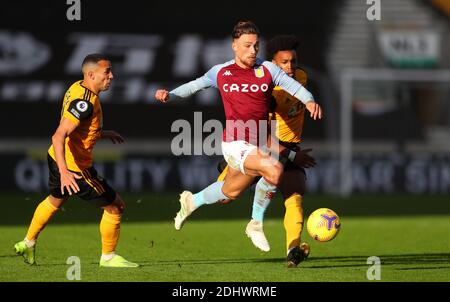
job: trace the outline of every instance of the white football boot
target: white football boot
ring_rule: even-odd
[[[259,249],[265,252],[271,251],[270,250],[270,246],[268,241],[267,240],[263,230],[263,223],[252,219],[247,225],[245,232],[247,236],[251,239],[252,243]]]
[[[184,191],[180,194],[180,198],[179,200],[180,204],[180,208],[179,212],[177,212],[175,219],[174,217],[175,222],[174,225],[176,230],[180,230],[182,227],[185,221],[191,214],[195,209],[195,207],[193,203],[193,194],[189,191]]]

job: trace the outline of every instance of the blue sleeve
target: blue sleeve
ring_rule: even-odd
[[[224,64],[220,64],[213,67],[206,73],[201,77],[197,79],[182,85],[176,88],[168,93],[172,96],[174,95],[179,97],[184,98],[188,97],[202,90],[206,89],[210,87],[217,87],[217,74]]]
[[[281,68],[269,61],[264,61],[262,64],[268,69],[271,74],[273,81],[275,85],[280,87],[287,92],[298,99],[305,104],[310,101],[314,101],[313,95],[297,81],[285,73]]]
[[[172,97],[174,95],[183,98],[189,97],[197,92],[213,86],[210,79],[205,75],[190,82],[184,84],[170,91],[169,93]]]

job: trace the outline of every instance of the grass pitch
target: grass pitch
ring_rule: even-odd
[[[136,269],[110,269],[98,267],[100,248],[99,222],[101,211],[77,199],[70,200],[54,218],[40,236],[37,248],[37,266],[27,266],[20,257],[15,256],[12,248],[15,243],[23,238],[35,206],[45,196],[20,193],[3,194],[0,199],[4,212],[0,227],[0,281],[68,281],[67,272],[73,263],[67,264],[69,256],[79,256],[81,267],[81,281],[164,281],[175,282],[198,281],[258,282],[343,281],[368,281],[367,272],[373,263],[366,263],[369,256],[378,256],[381,263],[381,281],[450,281],[450,206],[445,197],[379,196],[358,196],[344,200],[327,196],[308,196],[304,202],[306,216],[318,207],[330,207],[340,215],[342,226],[341,232],[333,241],[325,243],[314,242],[304,230],[302,238],[311,244],[311,256],[296,269],[286,269],[285,264],[285,248],[282,201],[278,196],[266,213],[265,231],[273,249],[267,254],[256,249],[245,235],[244,230],[251,212],[251,195],[246,195],[234,204],[205,206],[196,211],[179,232],[173,229],[173,217],[178,208],[177,193],[152,194],[148,193],[123,195],[127,203],[127,210],[123,217],[120,241],[117,252],[132,261],[142,265]]]

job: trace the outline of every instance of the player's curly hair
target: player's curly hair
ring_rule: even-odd
[[[295,36],[291,35],[280,35],[273,38],[269,41],[267,42],[266,47],[266,59],[270,61],[271,60],[273,59],[277,52],[281,51],[292,50],[297,51],[297,50],[299,46],[299,42],[297,38]]]
[[[257,26],[251,21],[239,21],[234,27],[233,29],[232,36],[233,39],[237,39],[244,34],[253,34],[257,35],[261,34]]]

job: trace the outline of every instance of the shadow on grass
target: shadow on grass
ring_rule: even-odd
[[[381,266],[393,266],[393,269],[405,271],[422,270],[450,270],[450,254],[442,253],[427,253],[423,254],[396,254],[378,255],[381,261]],[[137,261],[141,267],[170,266],[177,266],[181,269],[183,266],[206,265],[220,265],[277,263],[284,266],[286,258],[241,258],[239,259],[184,259],[149,261]],[[310,269],[349,268],[367,267],[373,264],[367,264],[368,255],[353,255],[351,256],[321,257],[312,257],[300,264],[298,268],[307,270]],[[67,263],[39,263],[35,266],[42,267],[67,266]],[[0,255],[0,258],[13,258],[18,256],[10,253],[5,255]],[[98,265],[98,262],[91,262],[90,265]]]
[[[428,267],[428,269],[436,269],[440,268],[445,269],[449,269],[450,265],[448,266],[430,267],[430,265],[437,265],[448,264],[450,260],[450,254],[444,253],[423,253],[419,254],[397,254],[375,255],[380,258],[381,264],[383,266],[410,265],[415,265],[419,264],[423,267],[410,268],[412,267],[404,268],[396,268],[402,270],[424,269]],[[308,266],[309,268],[328,267],[338,267],[365,266],[372,265],[372,263],[368,264],[367,260],[369,256],[339,256],[335,257],[320,257],[308,259],[308,262],[331,262],[329,261],[345,263],[352,262],[355,264],[329,265],[325,264],[322,266]]]
[[[168,260],[144,262],[138,262],[142,266],[151,266],[172,265],[176,265],[180,266],[187,265],[207,265],[212,264],[210,265],[225,264],[232,264],[255,263],[275,263],[285,260],[280,258],[266,258],[262,259],[256,258],[247,259],[244,258],[240,259],[200,259]]]
[[[375,255],[380,258],[382,263],[387,262],[406,262],[411,263],[411,261],[415,262],[434,261],[434,260],[439,261],[450,261],[450,253],[420,253],[416,254],[397,254]],[[308,259],[308,261],[312,260],[316,261],[325,260],[335,260],[348,261],[352,261],[352,259],[362,259],[364,260],[371,256],[363,255],[358,256],[346,256],[324,257],[312,257]]]
[[[378,255],[381,261],[381,265],[395,266],[396,265],[423,265],[420,267],[397,268],[400,270],[441,269],[450,269],[450,266],[443,266],[443,264],[448,264],[450,260],[450,254],[440,253],[429,253],[427,254],[416,254]],[[367,264],[367,259],[371,256],[363,255],[350,256],[322,257],[312,257],[298,266],[304,269],[327,268],[362,267],[366,267],[372,264]],[[252,258],[248,259],[204,259],[174,260],[168,260],[149,262],[139,262],[143,266],[177,265],[180,267],[187,265],[204,265],[258,263],[284,263],[285,258]]]

